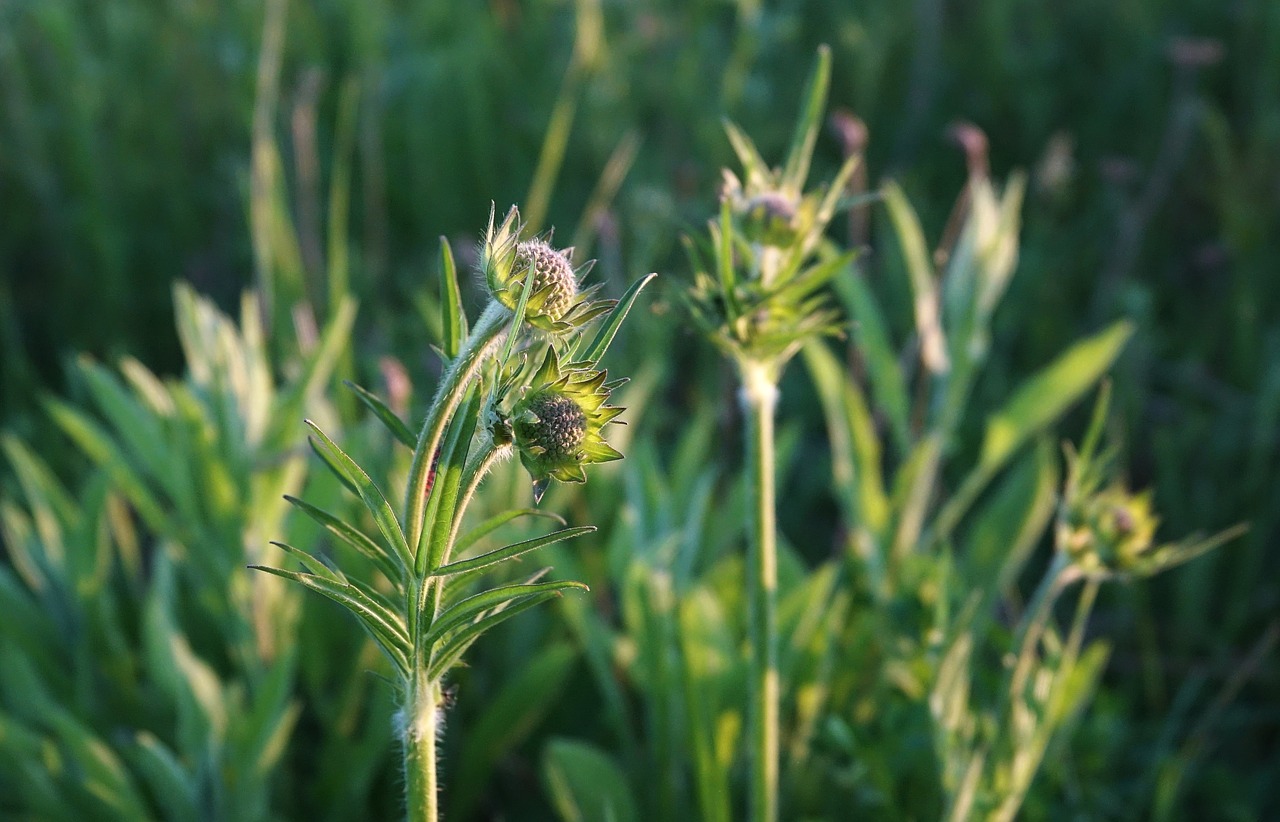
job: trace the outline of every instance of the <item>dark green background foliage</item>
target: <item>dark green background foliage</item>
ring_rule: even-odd
[[[929,238],[939,238],[967,171],[949,126],[964,119],[985,131],[994,179],[1024,168],[1030,174],[1019,269],[995,323],[992,359],[976,386],[957,460],[976,451],[984,412],[1071,341],[1126,316],[1138,329],[1114,373],[1116,435],[1131,484],[1152,487],[1168,538],[1250,522],[1248,535],[1164,577],[1105,590],[1092,627],[1113,644],[1103,688],[1071,737],[1050,756],[1025,808],[1028,818],[1256,818],[1280,804],[1280,671],[1274,651],[1280,627],[1280,279],[1280,4],[1259,0],[732,2],[293,0],[286,9],[278,83],[259,82],[265,4],[255,0],[11,0],[0,5],[0,426],[34,446],[69,489],[86,488],[86,517],[116,507],[102,477],[51,421],[43,396],[102,411],[91,367],[74,365],[79,351],[113,366],[125,354],[176,378],[188,367],[175,332],[171,283],[182,278],[234,315],[242,289],[269,284],[280,298],[305,298],[323,324],[347,291],[360,302],[349,349],[332,363],[340,375],[387,392],[385,357],[401,362],[415,387],[408,416],[420,414],[435,374],[437,237],[447,236],[464,262],[493,201],[520,204],[564,244],[576,237],[612,297],[649,270],[662,274],[610,354],[609,368],[635,375],[628,461],[577,492],[547,496],[575,524],[598,522],[610,551],[564,548],[555,562],[604,593],[596,607],[610,613],[609,582],[629,538],[675,532],[686,503],[661,497],[664,476],[692,478],[699,460],[717,460],[708,550],[726,550],[736,540],[738,440],[729,373],[684,324],[672,293],[688,275],[678,236],[698,231],[714,207],[719,168],[733,161],[719,118],[732,117],[771,160],[782,155],[817,44],[833,47],[831,106],[867,123],[866,187],[895,178],[914,202]],[[610,662],[578,653],[578,604],[514,622],[472,658],[449,722],[444,776],[459,814],[549,815],[538,762],[591,759],[571,738],[618,746],[609,712],[630,711],[629,695],[601,693],[585,671]],[[354,732],[360,721],[386,722],[389,702],[373,679],[341,670],[341,637],[360,638],[327,604],[303,600],[304,624],[329,632],[306,642],[296,678],[302,706],[263,797],[277,812],[394,813],[398,788],[389,730]],[[836,551],[837,513],[826,482],[823,422],[803,368],[784,383],[781,532],[801,556],[814,563]],[[116,635],[65,652],[111,655],[176,620],[220,676],[262,685],[276,668],[246,667],[218,638],[216,602],[93,603],[82,591],[69,625],[111,614]],[[906,340],[911,300],[879,205],[832,230],[834,239],[871,248],[861,265]],[[103,705],[65,685],[49,690],[99,736],[147,725],[138,697]],[[119,593],[154,588],[149,553],[192,536],[141,516],[137,566],[121,560]],[[285,309],[266,348],[287,384],[308,361],[307,335],[284,332]],[[250,208],[284,215],[298,254],[255,252]],[[333,740],[352,733],[357,788],[303,799],[311,782],[345,772]],[[250,503],[209,512],[197,540],[238,539],[254,512]],[[281,172],[264,192],[253,185],[254,114],[264,114],[258,147],[278,146]],[[341,396],[331,410],[370,456],[387,446]],[[849,772],[832,778],[873,810],[884,773]],[[933,779],[930,765],[865,756],[868,766],[895,769],[898,788]],[[228,458],[228,478],[301,436],[300,429]],[[842,160],[840,139],[828,129],[818,143],[817,173],[827,176]],[[350,219],[330,223],[332,192],[350,192]],[[6,500],[19,498],[18,467],[0,480]],[[13,771],[0,753],[0,815]],[[168,585],[201,584],[163,562]],[[920,727],[906,714],[878,726]],[[514,475],[493,485],[527,494]],[[0,700],[0,716],[26,710]],[[1079,435],[1081,414],[1061,434]]]

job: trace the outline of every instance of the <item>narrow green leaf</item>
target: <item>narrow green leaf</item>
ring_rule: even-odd
[[[359,489],[328,450],[324,449],[313,437],[308,437],[308,443],[315,455],[319,457],[329,471],[340,483],[346,490],[356,497],[360,497]]]
[[[168,513],[166,507],[158,502],[152,491],[132,467],[117,445],[94,420],[73,406],[58,400],[49,399],[46,407],[57,424],[93,462],[104,469],[121,492],[126,496],[149,526],[162,533],[181,536],[181,532]]]
[[[526,597],[500,610],[489,613],[464,628],[453,633],[433,654],[433,658],[428,670],[428,676],[434,679],[442,676],[455,665],[472,643],[485,632],[507,620],[560,595],[559,590]]]
[[[350,584],[339,584],[315,575],[258,565],[251,565],[247,567],[294,581],[340,604],[353,614],[378,642],[402,675],[408,676],[411,648],[406,629],[401,619],[384,605],[377,602]]]
[[[538,549],[545,546],[597,530],[595,526],[579,526],[559,530],[549,534],[506,546],[478,556],[450,563],[434,570],[429,576],[442,576],[478,570]]]
[[[726,199],[721,202],[718,224],[713,224],[713,234],[716,244],[715,259],[721,294],[725,302],[725,310],[730,323],[734,323],[742,313],[737,299],[736,277],[733,262],[733,237],[734,231],[729,201]]]
[[[1048,366],[1022,383],[999,412],[989,419],[978,463],[940,511],[933,527],[933,540],[946,539],[993,477],[1025,442],[1049,427],[1110,368],[1133,332],[1132,323],[1120,321],[1103,331],[1074,345]]]
[[[987,471],[1003,464],[1022,443],[1051,424],[1109,369],[1134,331],[1132,324],[1126,321],[1119,321],[1103,331],[1074,345],[1052,363],[1024,382],[999,411],[988,422],[980,456],[980,468]]]
[[[311,574],[321,577],[336,584],[343,585],[347,584],[346,578],[341,572],[331,568],[310,554],[286,543],[271,540],[271,544],[281,549],[298,560]]]
[[[359,552],[375,562],[387,577],[396,583],[403,582],[404,570],[398,557],[357,529],[333,515],[300,499],[285,494],[284,499],[296,507],[321,526]]]
[[[921,227],[917,216],[901,189],[894,183],[888,183],[884,190],[884,199],[900,245],[913,295],[915,320],[921,346],[921,359],[928,370],[936,375],[948,371],[947,346],[941,322],[938,287]]]
[[[734,123],[726,119],[722,123],[730,143],[742,166],[748,180],[757,179],[762,181],[768,178],[769,172],[769,167],[752,142]]]
[[[457,508],[458,498],[473,434],[479,419],[481,398],[478,390],[470,390],[449,424],[437,467],[435,481],[431,488],[426,515],[428,526],[422,533],[423,541],[415,548],[415,573],[422,576],[447,561],[450,547],[449,539],[459,515]]]
[[[411,449],[417,445],[417,438],[408,427],[380,398],[353,382],[344,380],[344,385],[357,394],[359,398],[377,417],[397,440]]]
[[[797,195],[803,190],[804,182],[808,175],[814,147],[825,107],[830,77],[831,61],[831,48],[824,44],[818,50],[816,62],[804,95],[805,105],[795,129],[782,174],[782,183]]]
[[[148,731],[140,731],[135,738],[135,745],[127,750],[134,770],[138,773],[168,819],[199,819],[198,782],[186,769],[175,754],[160,740]]]
[[[521,336],[518,332],[523,326],[528,301],[534,289],[535,279],[531,271],[527,271],[520,296],[508,325],[512,332],[507,335],[499,362],[501,368],[509,361],[514,348],[516,338]]]
[[[594,368],[601,360],[640,293],[658,274],[650,273],[633,284],[614,307],[588,347],[585,355],[582,359],[586,366]]]
[[[568,524],[563,517],[553,512],[535,508],[524,508],[506,511],[492,517],[477,526],[459,538],[454,548],[454,554],[462,554],[479,541],[507,523],[523,516],[543,517],[551,519],[561,526]]]
[[[852,320],[852,335],[856,349],[865,365],[874,401],[884,414],[895,443],[900,453],[908,453],[911,447],[910,418],[910,404],[905,380],[890,340],[887,321],[875,295],[860,272],[854,271],[851,276],[836,278],[833,287]]]
[[[525,583],[503,586],[483,591],[459,601],[439,615],[428,630],[423,640],[423,645],[429,647],[453,630],[457,629],[484,612],[505,606],[526,597],[547,593],[555,593],[574,588],[588,590],[584,583],[568,581],[553,581],[542,583]]]
[[[319,439],[317,445],[332,461],[332,465],[347,477],[372,515],[381,533],[407,567],[413,563],[409,548],[391,507],[383,494],[358,464],[347,455],[312,422],[308,419],[305,423]]]
[[[875,425],[859,387],[846,373],[824,343],[818,341],[806,345],[803,351],[806,363],[816,385],[827,420],[834,477],[846,505],[846,516],[851,526],[865,526],[879,538],[883,539],[888,523],[890,511],[882,474],[880,444]]]
[[[161,420],[127,391],[115,375],[86,357],[80,357],[79,370],[85,378],[94,402],[104,415],[127,450],[133,454],[144,470],[166,486],[171,487],[176,483],[172,472],[173,462],[167,448]]]
[[[688,743],[692,749],[691,761],[701,819],[707,822],[728,822],[732,819],[729,768],[718,759],[716,744],[726,706],[721,704],[728,660],[737,654],[736,644],[726,620],[722,603],[706,587],[697,587],[679,601],[677,636],[681,658],[679,667],[685,703]]]
[[[1052,442],[1047,436],[1036,442],[1036,447],[1010,467],[1006,475],[983,499],[983,505],[975,510],[963,542],[965,547],[960,563],[969,585],[982,592],[985,603],[994,603],[998,595],[1016,581],[1024,563],[1050,523],[1056,506],[1059,477]]]
[[[444,352],[449,359],[457,357],[467,333],[467,321],[463,307],[457,274],[457,268],[451,247],[446,237],[441,236],[441,304]],[[410,443],[411,448],[416,443]]]
[[[634,822],[641,818],[637,803],[631,791],[625,772],[607,753],[589,744],[565,739],[552,739],[545,748],[542,761],[542,774],[545,788],[562,822]]]

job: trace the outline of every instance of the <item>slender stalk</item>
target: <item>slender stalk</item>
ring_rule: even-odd
[[[749,818],[755,822],[776,822],[778,815],[779,759],[779,676],[777,664],[777,577],[774,412],[777,401],[776,369],[772,364],[746,361],[739,363],[742,382],[741,401],[746,419],[747,487],[750,514],[747,583],[750,599],[750,688],[751,768]]]
[[[429,473],[447,423],[463,397],[470,382],[505,331],[511,312],[497,300],[493,299],[479,318],[459,353],[443,376],[419,437],[412,464],[405,502],[407,537],[410,550],[416,552],[423,534]]]
[[[455,504],[441,555],[439,565],[447,564],[450,560],[465,513],[481,481],[491,467],[503,456],[510,453],[510,446],[496,447],[487,437],[480,451],[469,458],[463,486]],[[438,576],[423,581],[424,588],[419,593],[424,599],[420,610],[429,621],[425,627],[429,628],[439,614],[444,584],[444,580]],[[446,524],[440,521],[433,528],[445,528]]]
[[[1009,694],[1011,707],[1021,699],[1036,656],[1035,651],[1052,615],[1052,608],[1062,590],[1077,578],[1066,555],[1056,551],[1051,566],[1047,570],[1028,607],[1023,623],[1019,653],[1010,680]]]
[[[405,710],[405,773],[407,804],[406,819],[410,822],[437,822],[439,816],[438,801],[437,756],[436,746],[441,727],[439,683],[429,680],[423,664]]]

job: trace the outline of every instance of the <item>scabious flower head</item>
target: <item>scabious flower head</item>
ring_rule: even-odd
[[[550,334],[562,334],[580,327],[610,307],[611,301],[590,301],[594,289],[579,290],[579,282],[590,268],[591,262],[575,270],[571,263],[572,249],[555,249],[547,239],[537,238],[521,241],[519,236],[523,227],[520,223],[518,210],[513,207],[499,226],[495,226],[493,212],[479,253],[479,264],[490,294],[509,310],[516,310],[530,276],[532,281],[524,316],[525,323]]]
[[[613,421],[624,409],[606,405],[612,386],[606,384],[606,372],[589,369],[562,370],[554,349],[549,349],[542,365],[514,405],[509,418],[509,429],[522,464],[534,481],[535,499],[540,499],[551,479],[567,482],[585,482],[585,465],[620,459],[622,455],[603,440],[602,428]]]

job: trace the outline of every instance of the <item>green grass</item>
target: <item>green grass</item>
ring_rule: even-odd
[[[694,333],[678,302],[691,274],[679,240],[713,216],[720,168],[734,163],[720,118],[732,118],[768,158],[783,157],[816,45],[832,46],[831,104],[866,121],[865,185],[896,181],[933,251],[966,177],[964,157],[945,132],[959,118],[983,128],[995,181],[1027,172],[1018,269],[991,320],[986,358],[958,393],[963,414],[944,420],[919,409],[912,284],[894,225],[903,210],[869,205],[867,227],[838,215],[828,240],[859,248],[863,288],[836,282],[867,408],[799,364],[784,377],[777,433],[780,623],[797,644],[785,652],[783,798],[821,818],[940,815],[948,766],[924,697],[942,659],[928,634],[977,568],[998,568],[1005,608],[978,633],[973,692],[985,699],[1000,685],[999,655],[1050,559],[1045,539],[1012,540],[1010,518],[1062,484],[1058,443],[1085,432],[1087,403],[1067,408],[1046,440],[1031,437],[983,487],[965,483],[1002,442],[991,427],[1018,387],[1074,343],[1125,319],[1134,332],[1114,366],[1107,433],[1132,488],[1152,487],[1163,540],[1250,523],[1247,535],[1162,577],[1100,589],[1085,639],[1111,646],[1096,696],[1055,735],[1023,808],[1024,818],[1261,818],[1277,801],[1275,617],[1280,350],[1276,176],[1280,167],[1280,11],[1268,2],[978,3],[492,3],[290,2],[283,8],[278,83],[260,84],[264,3],[21,0],[0,5],[0,420],[5,438],[0,596],[6,604],[0,684],[0,815],[183,818],[194,802],[216,818],[391,818],[401,809],[389,687],[365,671],[391,674],[370,641],[332,604],[252,579],[242,570],[279,540],[366,562],[279,500],[286,491],[359,521],[361,509],[304,454],[308,415],[376,476],[405,475],[394,441],[336,379],[368,384],[416,429],[442,369],[430,346],[447,338],[436,290],[442,234],[465,266],[490,203],[535,206],[614,298],[649,270],[662,273],[611,349],[609,368],[634,375],[618,401],[632,409],[619,446],[629,459],[594,472],[585,490],[553,486],[542,506],[601,529],[588,546],[548,548],[556,579],[583,579],[593,592],[500,626],[458,671],[442,756],[446,818],[603,818],[741,818],[745,805],[744,719],[721,707],[742,705],[742,434],[731,369]],[[878,607],[865,568],[838,562],[875,492],[843,459],[897,470],[918,444],[919,426],[943,424],[931,519],[964,495],[992,518],[962,518],[950,549],[906,561],[895,607]],[[476,521],[530,501],[517,465],[498,466],[473,507]],[[241,289],[257,285],[277,295],[267,339],[212,312],[239,313]],[[1198,68],[1169,59],[1177,37],[1213,38],[1222,58]],[[829,179],[845,157],[827,128],[817,139],[814,179]],[[839,653],[855,654],[854,672],[824,695],[798,686],[823,681]],[[251,389],[209,376],[240,367],[216,352],[236,351],[254,377]],[[351,321],[351,333],[321,350],[308,329]],[[475,317],[482,290],[463,278],[461,303]],[[173,294],[181,279],[214,302]],[[845,449],[831,422],[849,414]],[[881,648],[876,635],[923,644]],[[1011,539],[1025,564],[1005,564]],[[289,294],[310,306],[295,319]]]

